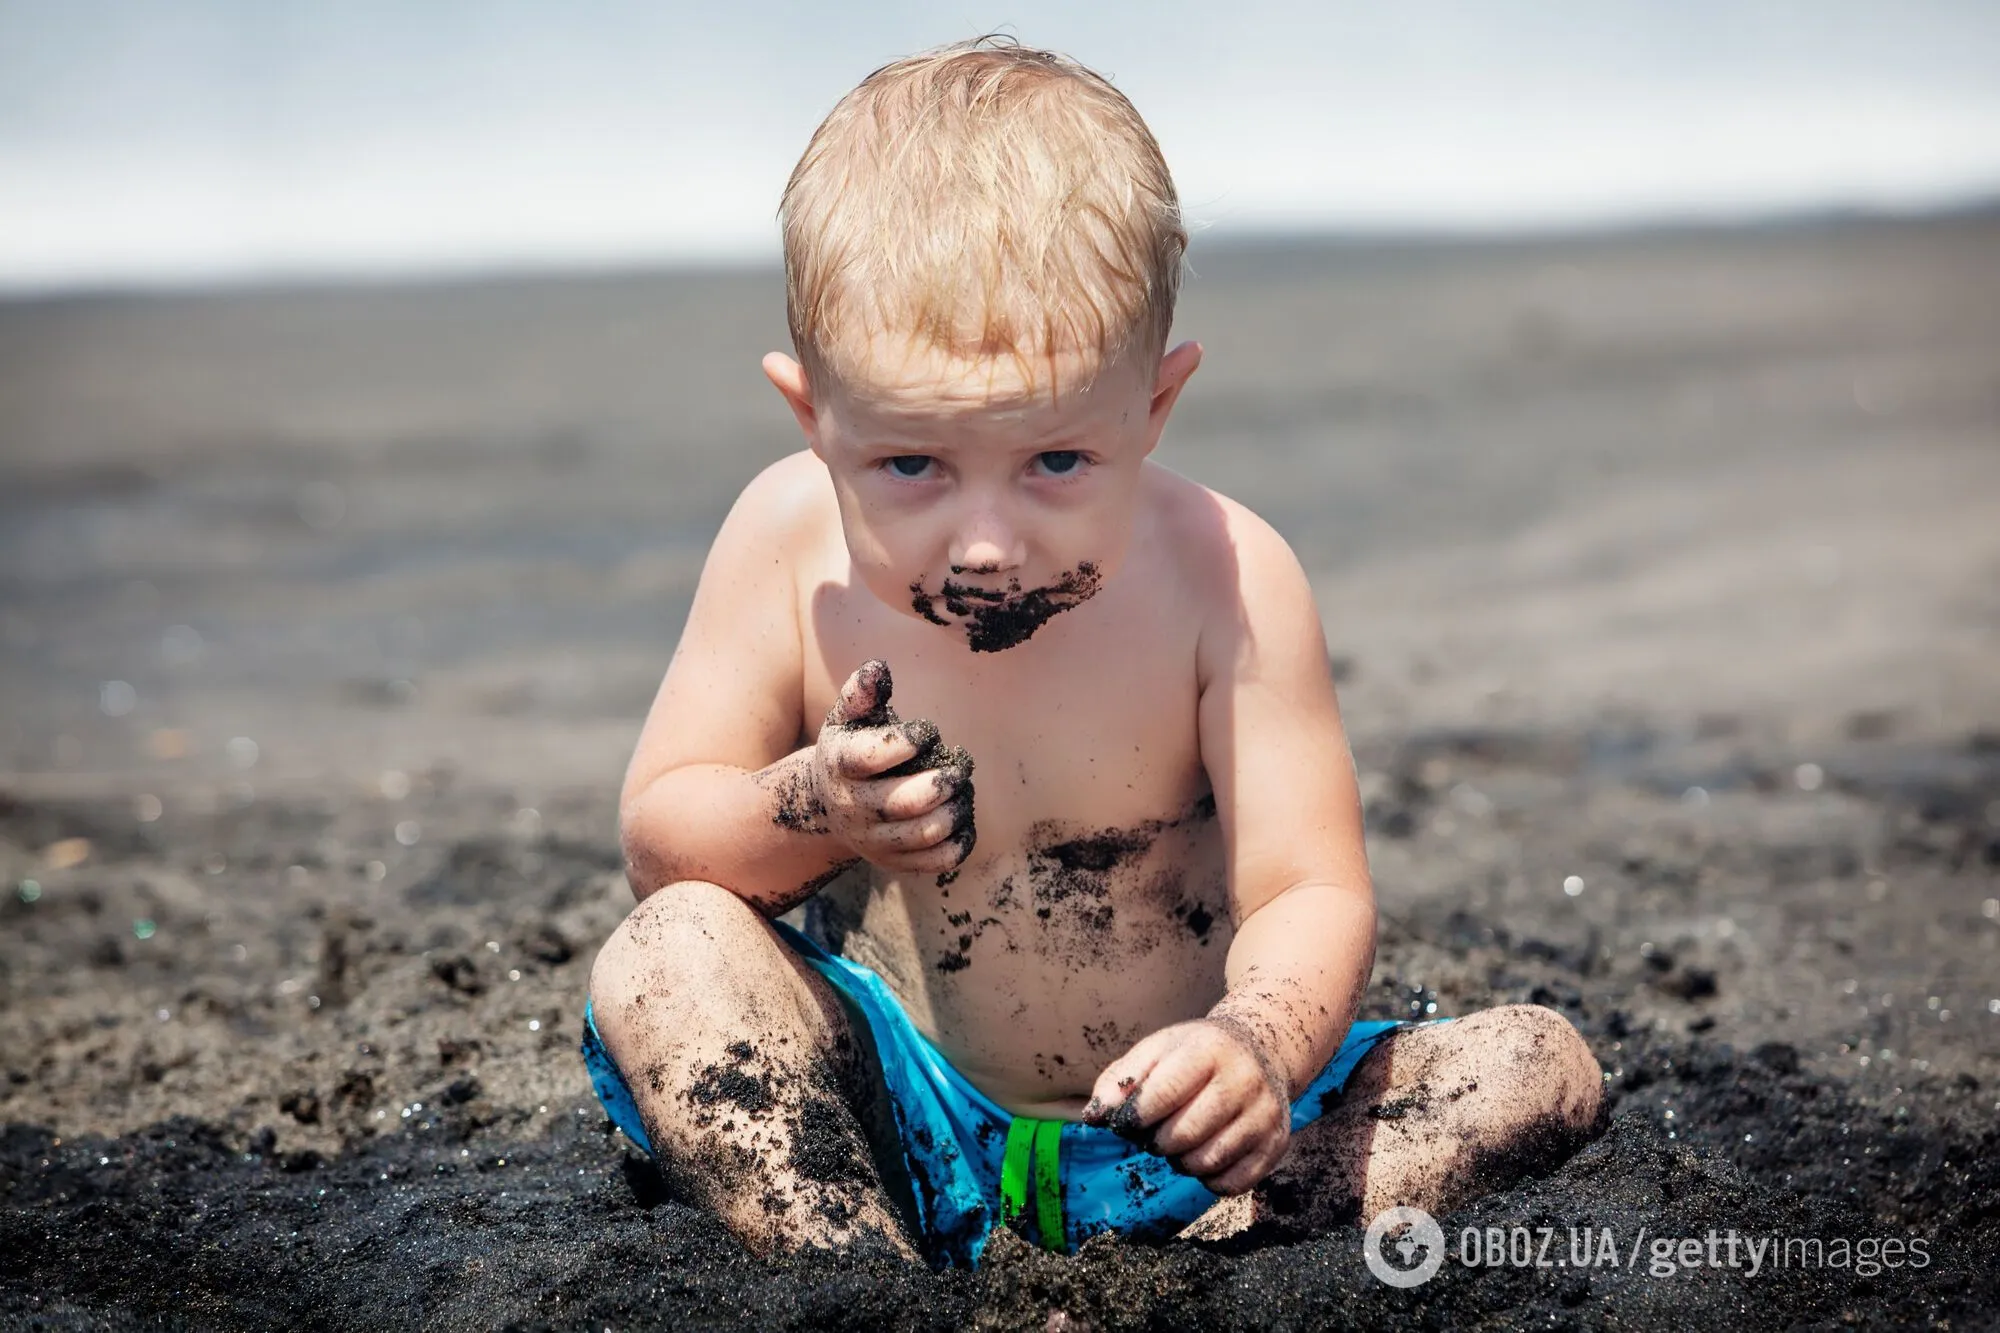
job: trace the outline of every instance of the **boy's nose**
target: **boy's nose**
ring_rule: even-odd
[[[1025,543],[1003,524],[988,515],[965,525],[951,543],[948,556],[953,572],[964,574],[993,574],[1009,572],[1021,566],[1025,559]]]

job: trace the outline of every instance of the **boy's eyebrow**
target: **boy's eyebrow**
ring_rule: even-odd
[[[862,447],[868,453],[880,452],[892,456],[924,456],[950,454],[962,451],[964,446],[947,439],[918,441],[878,438],[867,441]],[[1010,452],[1029,454],[1080,451],[1084,443],[1078,431],[1065,430],[1041,439],[1028,441],[1013,447]]]

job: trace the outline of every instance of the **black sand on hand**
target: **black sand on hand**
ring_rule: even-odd
[[[904,777],[930,771],[950,787],[953,824],[947,839],[957,845],[961,864],[977,843],[972,756],[962,747],[944,745],[937,725],[927,719],[901,720],[892,705],[893,679],[889,665],[875,660],[859,668],[872,682],[874,705],[867,713],[844,724],[855,729],[901,726],[917,753],[877,775],[883,778]]]

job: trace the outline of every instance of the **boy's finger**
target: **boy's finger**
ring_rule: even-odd
[[[878,823],[863,834],[864,849],[886,852],[914,852],[933,848],[949,837],[956,822],[956,811],[946,806],[912,819]]]
[[[955,843],[945,842],[933,846],[909,852],[884,851],[865,858],[882,868],[910,875],[942,874],[957,869],[962,859],[959,849]]]
[[[942,874],[958,869],[964,858],[964,851],[957,841],[946,841],[917,851],[903,853],[883,852],[866,859],[887,869],[912,875]]]
[[[852,780],[868,779],[914,756],[918,751],[900,727],[885,726],[856,731],[843,735],[833,748],[833,768],[839,776]]]
[[[889,703],[893,687],[891,673],[887,663],[879,659],[870,659],[855,670],[843,685],[825,724],[831,726],[847,726],[866,719]]]
[[[1192,1153],[1212,1141],[1238,1118],[1242,1108],[1241,1101],[1215,1079],[1210,1079],[1192,1098],[1163,1118],[1155,1130],[1153,1144],[1162,1155],[1175,1156]]]
[[[918,817],[938,808],[957,794],[960,783],[956,773],[940,769],[900,778],[880,780],[866,784],[857,794],[859,800],[877,809],[886,820],[906,820]]]
[[[1081,1119],[1086,1123],[1101,1126],[1109,1125],[1114,1115],[1136,1091],[1159,1058],[1169,1047],[1156,1033],[1142,1040],[1103,1069],[1094,1083],[1091,1097],[1081,1113]]]
[[[1133,1110],[1140,1125],[1155,1125],[1196,1098],[1210,1080],[1214,1070],[1214,1064],[1208,1053],[1198,1048],[1177,1046],[1162,1055],[1142,1080]]]
[[[1232,1128],[1227,1137],[1173,1158],[1172,1163],[1179,1172],[1205,1182],[1227,1178],[1231,1171],[1245,1161],[1259,1146],[1255,1139]]]
[[[1272,1127],[1269,1117],[1253,1111],[1228,1118],[1203,1141],[1174,1153],[1161,1148],[1166,1155],[1179,1158],[1175,1164],[1189,1174],[1205,1179],[1223,1174],[1245,1157],[1268,1146]]]
[[[1102,1071],[1093,1086],[1092,1098],[1082,1114],[1086,1122],[1125,1130],[1149,1125],[1179,1105],[1183,1097],[1163,1102],[1151,1087],[1162,1065],[1175,1059],[1178,1038],[1170,1028],[1148,1035]],[[1172,1091],[1163,1087],[1162,1094]]]
[[[1289,1144],[1288,1137],[1279,1141],[1273,1146],[1267,1146],[1247,1154],[1220,1173],[1203,1181],[1207,1188],[1220,1195],[1230,1196],[1246,1193],[1263,1181],[1277,1165]]]

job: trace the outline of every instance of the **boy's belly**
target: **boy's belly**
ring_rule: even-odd
[[[815,916],[843,934],[841,952],[881,974],[913,1021],[959,1071],[999,1104],[1016,1113],[1052,1117],[1077,1113],[1102,1067],[1152,1030],[1204,1014],[1222,994],[1224,964],[1230,940],[1221,840],[1211,797],[1175,815],[1127,827],[1095,829],[1043,821],[1006,852],[975,856],[953,881],[940,887],[933,876],[895,877],[874,870],[872,883],[854,878],[829,888]]]

